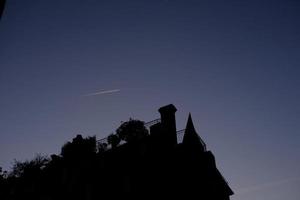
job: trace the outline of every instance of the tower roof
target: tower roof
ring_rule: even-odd
[[[189,113],[189,114],[186,126],[185,132],[194,133],[196,133],[197,134],[195,129],[194,126],[191,115],[191,113]]]
[[[164,106],[158,109],[160,110],[157,110],[161,113],[169,112],[174,113],[178,110],[176,108],[173,104],[169,104],[169,105]]]
[[[184,135],[182,143],[191,147],[201,147],[201,148],[204,152],[205,148],[205,144],[204,143],[197,133],[194,126],[190,112],[188,118]]]

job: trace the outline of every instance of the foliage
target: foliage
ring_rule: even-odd
[[[110,144],[112,147],[113,148],[114,148],[118,146],[121,140],[119,136],[115,134],[110,134],[112,135],[109,135],[107,139],[109,145]]]
[[[96,137],[90,137],[84,138],[80,135],[78,135],[71,141],[73,142],[68,142],[63,146],[61,150],[61,154],[63,157],[68,159],[83,158],[86,156],[92,155],[96,153],[97,148],[97,144]]]
[[[98,142],[97,145],[97,152],[100,153],[105,152],[107,149],[108,144],[104,142]]]
[[[7,174],[8,172],[7,171],[3,171],[1,166],[0,168],[0,181],[6,178],[7,178]]]
[[[35,158],[29,161],[25,161],[23,162],[15,160],[13,165],[12,170],[9,175],[9,176],[20,177],[30,176],[34,176],[41,172],[42,169],[46,166],[49,161],[49,159],[45,156],[43,156],[39,154],[37,154]]]
[[[145,126],[143,121],[132,119],[130,117],[129,121],[122,123],[120,127],[116,130],[116,134],[120,137],[120,139],[125,141],[128,142],[136,141],[143,138],[148,135],[148,131]]]

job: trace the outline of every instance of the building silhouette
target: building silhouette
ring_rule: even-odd
[[[177,132],[175,114],[177,110],[173,104],[159,108],[161,118],[145,124],[150,129],[150,134],[129,141],[101,151],[95,151],[96,140],[94,136],[85,139],[80,135],[64,145],[61,155],[52,155],[50,161],[44,165],[37,165],[41,160],[32,162],[20,175],[10,177],[5,180],[0,181],[0,199],[9,200],[30,199],[35,200],[94,200],[123,198],[140,199],[158,199],[163,198],[168,199],[172,198],[208,200],[228,200],[233,193],[216,166],[214,155],[206,149],[206,145],[199,136],[196,131],[190,114],[189,114],[185,130]],[[177,136],[183,132],[182,141],[178,141]]]
[[[211,151],[208,151],[205,144],[197,133],[194,127],[191,115],[189,114],[183,137],[182,142],[177,142],[177,137],[175,113],[178,110],[172,104],[162,107],[158,110],[161,116],[160,120],[156,120],[150,127],[150,132],[149,136],[135,142],[123,144],[116,148],[109,150],[102,155],[98,163],[100,168],[107,168],[115,173],[108,173],[103,178],[108,181],[99,188],[105,188],[104,191],[114,194],[113,197],[129,197],[143,199],[180,197],[186,199],[215,200],[227,200],[234,194],[221,174],[217,169],[214,156]],[[98,170],[102,172],[107,170]]]

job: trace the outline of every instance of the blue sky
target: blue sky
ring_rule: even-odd
[[[0,24],[0,165],[8,169],[13,159],[22,160],[31,158],[37,153],[48,154],[59,153],[62,145],[79,133],[86,135],[95,135],[99,138],[104,137],[115,130],[124,121],[132,117],[147,121],[160,117],[156,109],[172,102],[177,108],[177,129],[183,129],[190,111],[199,134],[216,157],[218,167],[236,193],[231,199],[236,200],[264,200],[299,199],[300,173],[300,138],[299,134],[300,122],[300,67],[300,2],[295,0],[210,1],[184,0],[158,0],[148,1],[134,0],[124,1],[112,0],[108,1],[84,0],[26,0],[8,0]]]

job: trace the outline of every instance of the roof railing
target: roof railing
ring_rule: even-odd
[[[111,147],[110,143],[109,145],[108,142],[108,135],[107,137],[97,140],[97,144],[99,148],[100,146],[105,149],[110,149]],[[154,125],[161,122],[161,119],[159,118],[152,120],[144,123],[144,126],[148,129],[153,125]],[[121,145],[125,143],[124,141],[120,141],[122,142],[118,145]]]
[[[145,122],[144,125],[146,128],[149,128],[153,125],[161,122],[161,119],[159,118],[152,120],[148,122]]]
[[[182,143],[183,139],[183,135],[184,135],[186,129],[181,129],[183,130],[180,130],[176,132],[178,141],[180,142],[178,143]],[[206,151],[206,144],[205,143],[199,135],[199,139],[205,151]]]
[[[98,140],[97,139],[98,147],[101,145],[103,145],[105,146],[104,148],[106,149],[110,149],[111,147],[112,146],[108,144],[108,137],[103,138]],[[145,121],[144,126],[148,129],[152,126],[156,124],[161,122],[161,120],[159,117],[158,119],[152,120],[148,122],[146,122]],[[177,138],[177,140],[180,142],[178,143],[182,143],[184,132],[185,134],[185,129],[181,129],[176,132]],[[204,148],[205,152],[206,150],[206,145],[205,143],[201,138],[200,136],[199,139]],[[121,145],[125,143],[123,140],[119,145]]]

